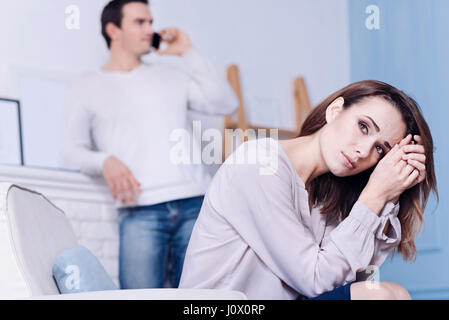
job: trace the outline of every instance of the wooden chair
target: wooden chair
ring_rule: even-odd
[[[227,70],[227,78],[233,89],[239,101],[239,108],[237,112],[237,121],[235,122],[232,115],[225,118],[224,129],[224,155],[223,153],[224,160],[232,153],[233,139],[234,135],[233,130],[240,129],[237,133],[237,138],[241,143],[247,140],[248,136],[243,133],[250,128],[255,130],[262,129],[266,129],[268,133],[270,129],[278,129],[278,137],[281,139],[288,139],[298,137],[303,122],[311,110],[311,106],[304,78],[300,77],[293,79],[295,109],[296,125],[296,130],[289,130],[278,128],[273,128],[265,127],[249,124],[246,119],[243,95],[240,80],[239,71],[237,65],[230,65]]]

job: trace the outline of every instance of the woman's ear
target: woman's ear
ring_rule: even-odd
[[[331,123],[338,115],[343,110],[344,102],[344,98],[340,97],[339,97],[336,99],[327,107],[326,112],[326,121],[327,123]]]

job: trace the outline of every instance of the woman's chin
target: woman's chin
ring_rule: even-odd
[[[332,174],[337,177],[345,177],[350,175],[347,173],[339,172],[335,172],[331,171]]]
[[[330,171],[334,176],[340,177],[344,177],[351,176],[356,174],[355,172],[351,172],[348,168],[338,166],[340,167],[331,168]]]

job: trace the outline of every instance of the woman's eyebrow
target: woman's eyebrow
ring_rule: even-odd
[[[374,120],[369,116],[365,115],[365,117],[366,117],[372,122],[374,127],[375,127],[376,131],[379,132],[380,130],[380,129]],[[390,142],[384,141],[384,145],[389,149],[392,149],[391,145],[388,143]]]
[[[365,115],[373,124],[377,132],[381,131],[380,130],[380,129],[374,120],[370,117],[366,115]]]

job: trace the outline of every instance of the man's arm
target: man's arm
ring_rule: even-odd
[[[213,64],[203,57],[193,48],[189,38],[185,33],[176,28],[170,28],[160,31],[164,42],[168,44],[167,49],[155,51],[163,55],[169,54],[182,56],[191,71],[190,76],[191,80],[189,84],[188,98],[189,102],[189,108],[193,110],[212,115],[229,115],[235,113],[238,108],[239,103],[230,85],[225,78],[220,76]]]
[[[78,169],[83,173],[92,176],[103,176],[108,184],[110,192],[114,199],[119,199],[124,204],[128,203],[132,205],[134,204],[133,192],[137,198],[140,193],[140,184],[134,177],[132,173],[126,165],[116,158],[107,153],[93,150],[92,139],[91,135],[92,123],[91,114],[83,105],[75,88],[71,86],[66,97],[64,124],[64,144],[62,158],[63,165],[74,169]]]
[[[65,101],[64,126],[64,132],[62,156],[62,164],[66,167],[73,169],[78,169],[83,173],[92,176],[101,176],[103,171],[103,163],[110,155],[104,152],[96,151],[94,149],[91,136],[91,125],[92,121],[90,112],[83,106],[76,86],[72,85],[68,90]]]

